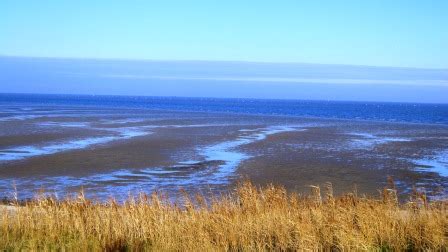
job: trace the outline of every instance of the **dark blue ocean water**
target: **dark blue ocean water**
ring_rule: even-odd
[[[264,115],[279,115],[305,117],[348,119],[416,123],[448,125],[448,104],[393,103],[377,102],[358,102],[324,101],[286,100],[248,99],[196,98],[166,97],[120,96],[60,95],[24,94],[0,94],[0,105],[22,104],[31,105],[86,106],[122,107],[152,109],[160,109],[184,111],[223,112]]]

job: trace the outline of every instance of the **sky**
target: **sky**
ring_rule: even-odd
[[[397,0],[353,1],[347,0],[319,1],[240,1],[235,0],[219,1],[175,0],[157,1],[137,0],[121,1],[0,0],[0,93],[29,93],[214,97],[373,101],[448,103],[448,0]]]
[[[333,1],[241,1],[237,0],[215,1],[176,0],[158,1],[123,1],[87,0],[69,1],[47,0],[1,0],[0,5],[0,55],[9,56],[42,57],[180,60],[279,62],[295,62],[429,68],[448,68],[448,1],[442,0],[423,1],[419,0]]]
[[[126,95],[199,97],[238,98],[264,98],[314,100],[373,101],[434,103],[448,103],[448,71],[443,69],[429,69],[312,64],[284,63],[265,63],[210,61],[167,61],[70,59],[15,57],[0,57],[0,93],[84,94],[95,95]]]

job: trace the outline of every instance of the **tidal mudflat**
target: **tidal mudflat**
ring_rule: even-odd
[[[113,108],[97,106],[64,106],[1,104],[0,109],[0,193],[5,197],[12,197],[17,189],[19,198],[29,198],[41,190],[61,196],[84,189],[86,195],[102,199],[112,196],[119,198],[127,197],[128,193],[149,192],[156,190],[177,193],[181,189],[192,192],[219,193],[229,188],[242,178],[248,178],[257,184],[274,183],[284,185],[287,189],[301,192],[310,190],[308,186],[332,182],[339,191],[350,190],[357,185],[360,192],[373,193],[386,182],[387,176],[392,176],[397,182],[398,190],[408,191],[414,186],[424,189],[433,197],[445,197],[448,182],[447,171],[448,127],[443,125],[314,118],[287,116],[253,115],[218,112],[199,112],[137,108]]]

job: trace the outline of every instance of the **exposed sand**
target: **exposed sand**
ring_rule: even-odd
[[[126,195],[129,190],[151,191],[155,190],[178,191],[181,187],[193,192],[197,190],[219,192],[241,178],[249,178],[259,184],[272,183],[284,184],[289,190],[308,191],[308,185],[332,182],[337,192],[351,190],[356,184],[360,193],[373,193],[386,182],[387,175],[394,176],[401,191],[409,190],[412,185],[427,188],[433,193],[445,190],[448,181],[446,177],[418,164],[418,160],[426,159],[437,160],[437,155],[448,148],[448,127],[429,125],[385,123],[261,116],[140,110],[73,109],[63,115],[51,107],[38,112],[53,116],[5,119],[0,122],[0,193],[8,196],[12,190],[12,183],[16,184],[23,197],[29,197],[42,187],[50,191],[61,193],[79,190],[81,186],[89,193],[102,197],[111,194]]]

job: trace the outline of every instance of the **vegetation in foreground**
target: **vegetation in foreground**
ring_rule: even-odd
[[[333,197],[331,185],[327,185],[321,198],[320,187],[312,187],[312,193],[307,196],[288,193],[284,188],[271,185],[263,188],[257,188],[247,181],[236,188],[235,192],[219,199],[213,199],[208,202],[202,197],[198,196],[193,199],[186,196],[182,203],[173,204],[158,194],[147,195],[143,194],[130,199],[124,204],[119,204],[112,200],[106,203],[91,202],[80,195],[76,198],[59,201],[49,198],[37,200],[2,212],[0,222],[0,248],[17,250],[24,249],[53,250],[65,249],[84,250],[140,250],[145,249],[166,250],[294,250],[317,249],[321,250],[340,249],[369,250],[373,249],[416,250],[443,250],[448,248],[448,202],[441,201],[429,203],[423,194],[413,193],[408,203],[399,203],[394,188],[383,189],[380,197],[370,198],[350,193],[340,197]]]

